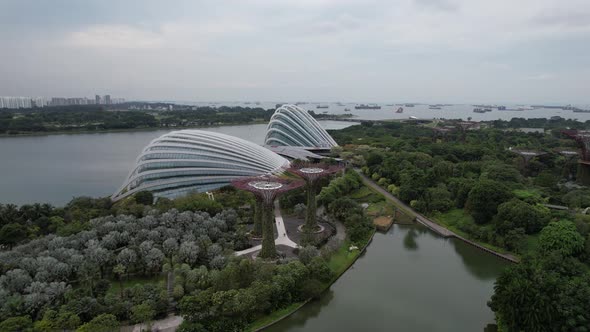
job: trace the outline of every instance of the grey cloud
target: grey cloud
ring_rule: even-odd
[[[545,11],[541,13],[536,15],[532,18],[532,22],[539,25],[553,25],[557,26],[578,27],[590,27],[590,11],[573,11],[553,10],[551,11]]]
[[[455,3],[449,0],[414,0],[414,4],[415,3],[420,6],[438,10],[447,11],[455,11],[459,9],[459,6]]]

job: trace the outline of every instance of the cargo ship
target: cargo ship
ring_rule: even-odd
[[[482,113],[491,112],[492,110],[488,108],[475,108],[474,107],[473,112],[478,113]]]
[[[360,104],[355,106],[355,109],[381,109],[381,106],[377,105],[372,105]]]
[[[327,105],[317,105],[316,108],[319,109],[326,109],[330,107]]]

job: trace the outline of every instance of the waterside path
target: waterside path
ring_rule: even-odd
[[[450,230],[438,224],[419,213],[409,206],[387,191],[363,174],[359,169],[354,169],[361,177],[364,184],[380,193],[388,200],[392,202],[410,216],[416,219],[416,221],[430,229],[442,237],[449,238],[453,237],[479,249],[506,260],[514,263],[518,263],[520,259],[510,254],[500,253],[488,248],[457,234]]]

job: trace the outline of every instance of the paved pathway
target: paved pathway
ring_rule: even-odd
[[[374,189],[383,195],[387,199],[391,201],[407,213],[414,217],[416,221],[422,224],[445,238],[454,237],[464,242],[489,253],[512,262],[519,262],[518,258],[510,254],[503,254],[485,247],[475,242],[465,238],[451,231],[420,214],[377,184],[363,174],[359,169],[354,169],[361,177],[364,184]]]
[[[292,248],[296,248],[299,246],[288,237],[288,236],[280,210],[279,202],[277,199],[275,202],[274,214],[275,212],[275,223],[278,235],[275,241],[275,245],[284,245]],[[261,249],[262,245],[258,245],[241,251],[235,252],[235,255],[240,256],[252,253],[257,251]]]
[[[182,323],[183,319],[181,316],[170,316],[166,318],[152,322],[151,327],[151,331],[172,332],[177,330],[179,325]],[[138,324],[129,326],[125,326],[121,327],[120,332],[136,332],[147,331],[147,324]]]
[[[438,234],[444,237],[452,237],[456,235],[453,232],[435,223],[419,213],[409,206],[390,193],[360,172],[362,171],[355,169],[362,179],[365,185],[367,185],[374,189],[383,195],[387,199],[391,201],[396,205],[400,207],[413,217],[420,223],[429,228]]]

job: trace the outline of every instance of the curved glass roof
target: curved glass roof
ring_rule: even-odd
[[[313,147],[330,148],[338,145],[335,141],[307,111],[297,106],[286,104],[277,109],[273,115],[268,125],[265,140],[265,144],[271,146],[290,146]]]
[[[238,177],[280,173],[284,167],[288,167],[289,163],[286,159],[263,147],[248,141],[228,135],[200,130],[182,130],[171,132],[153,140],[149,145],[145,147],[137,159],[135,164],[122,187],[110,197],[116,201],[140,191],[152,191],[156,197],[176,197],[192,191],[201,192],[216,189],[228,184]]]

